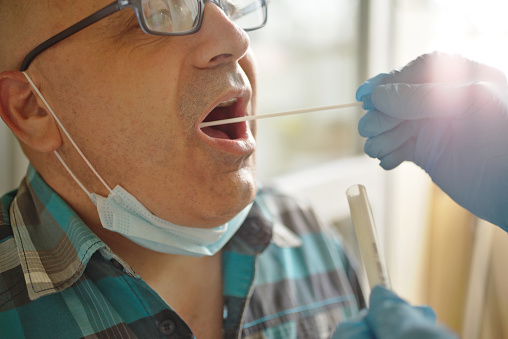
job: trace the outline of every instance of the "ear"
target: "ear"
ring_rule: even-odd
[[[0,73],[0,116],[7,125],[17,137],[19,139],[28,146],[39,152],[51,152],[59,148],[62,143],[62,138],[55,120],[51,114],[38,98],[25,77],[21,72],[8,71]]]

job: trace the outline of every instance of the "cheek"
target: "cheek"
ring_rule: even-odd
[[[170,95],[163,95],[164,91],[170,92],[170,89],[164,90],[160,88],[142,93],[141,91],[121,84],[130,80],[119,80],[111,82],[86,83],[82,82],[68,83],[53,81],[47,93],[59,93],[58,97],[46,98],[54,108],[55,112],[79,147],[103,178],[113,185],[133,180],[130,176],[151,173],[158,167],[166,168],[181,156],[182,140],[178,136],[182,128],[181,123],[176,119],[175,106]],[[146,88],[143,83],[139,88]]]

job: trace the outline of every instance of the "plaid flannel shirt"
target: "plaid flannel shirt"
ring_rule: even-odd
[[[76,214],[42,179],[31,166],[27,175],[18,190],[1,197],[0,207],[0,338],[194,338],[191,330],[175,311],[120,258],[112,252],[81,220]],[[223,338],[326,338],[331,336],[338,323],[354,314],[362,302],[355,274],[339,240],[321,227],[313,214],[282,194],[268,190],[260,190],[247,220],[223,250],[224,311]]]

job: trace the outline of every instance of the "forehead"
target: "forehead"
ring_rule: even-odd
[[[112,0],[73,1],[69,0],[0,0],[0,47],[0,71],[20,69],[14,65],[19,65],[27,53],[40,44],[60,32],[110,4]],[[117,35],[122,29],[129,28],[136,24],[135,16],[131,10],[127,9],[109,16],[92,25],[88,33],[103,34],[114,31]]]

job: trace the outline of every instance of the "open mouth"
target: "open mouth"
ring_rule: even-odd
[[[212,138],[233,140],[243,138],[245,133],[245,122],[238,123],[234,123],[212,126],[200,128],[202,132]],[[222,102],[209,113],[203,121],[203,122],[207,122],[243,116],[244,114],[240,108],[238,98],[234,98]]]

